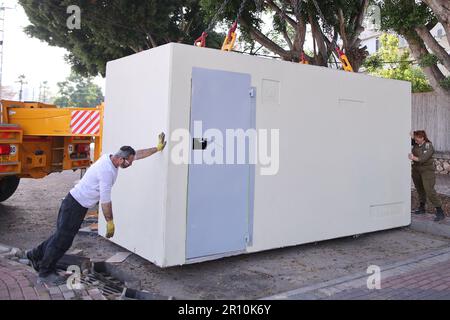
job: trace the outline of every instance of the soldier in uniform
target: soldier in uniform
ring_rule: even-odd
[[[425,214],[425,206],[427,199],[436,209],[436,217],[433,221],[440,221],[446,218],[442,208],[442,203],[434,188],[436,179],[435,174],[435,167],[433,158],[434,148],[425,131],[415,131],[412,136],[413,138],[412,144],[413,144],[412,152],[409,156],[409,159],[413,162],[412,169],[412,178],[417,191],[419,195],[420,205],[418,209],[413,213],[418,214]]]

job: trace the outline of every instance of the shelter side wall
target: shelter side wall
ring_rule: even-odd
[[[169,83],[170,47],[161,47],[107,63],[105,121],[103,151],[113,153],[124,145],[129,145],[138,150],[157,146],[159,132],[169,133]],[[156,154],[149,158],[135,161],[131,167],[125,170],[119,168],[119,175],[112,191],[114,219],[116,227],[115,236],[110,240],[158,265],[162,265],[164,260],[164,219],[166,207],[166,185],[169,159],[168,151]],[[103,217],[100,218],[99,233],[104,236],[106,227]]]

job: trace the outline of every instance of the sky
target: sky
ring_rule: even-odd
[[[28,37],[23,31],[24,27],[28,25],[29,21],[22,7],[18,4],[16,0],[3,0],[4,5],[13,9],[7,9],[5,13],[5,23],[3,65],[3,75],[2,80],[3,86],[11,86],[18,92],[20,86],[16,83],[19,75],[24,74],[28,83],[24,88],[24,95],[23,100],[29,101],[38,99],[39,95],[39,87],[41,82],[48,81],[52,95],[57,95],[57,82],[63,81],[70,73],[70,66],[64,61],[64,55],[68,52],[64,49],[50,46],[43,42],[37,39]],[[104,89],[104,81],[100,76],[94,81]]]

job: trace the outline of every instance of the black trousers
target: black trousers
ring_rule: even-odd
[[[58,261],[66,252],[71,246],[75,237],[79,230],[84,219],[88,209],[81,206],[69,193],[62,202],[57,219],[57,224],[55,233],[45,241],[31,251],[31,255],[37,262],[39,269],[39,276],[45,277],[51,273],[56,271],[56,265]]]

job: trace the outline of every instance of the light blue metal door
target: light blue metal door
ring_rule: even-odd
[[[226,163],[227,151],[225,145],[226,129],[241,129],[246,130],[254,127],[254,114],[251,93],[251,75],[198,68],[194,68],[192,78],[191,125],[191,162],[189,166],[187,228],[187,239],[186,248],[187,259],[197,258],[245,250],[249,235],[249,211],[252,207],[252,175],[250,170],[255,168],[246,160],[246,164],[232,164]],[[199,164],[193,163],[195,157],[210,151],[212,147],[222,149],[224,164]],[[194,125],[196,121],[201,121],[203,133],[209,129],[218,129],[224,137],[222,146],[212,138],[204,140],[205,136],[194,136]],[[237,160],[237,143],[234,143],[234,155]],[[248,160],[248,139],[246,154]]]

